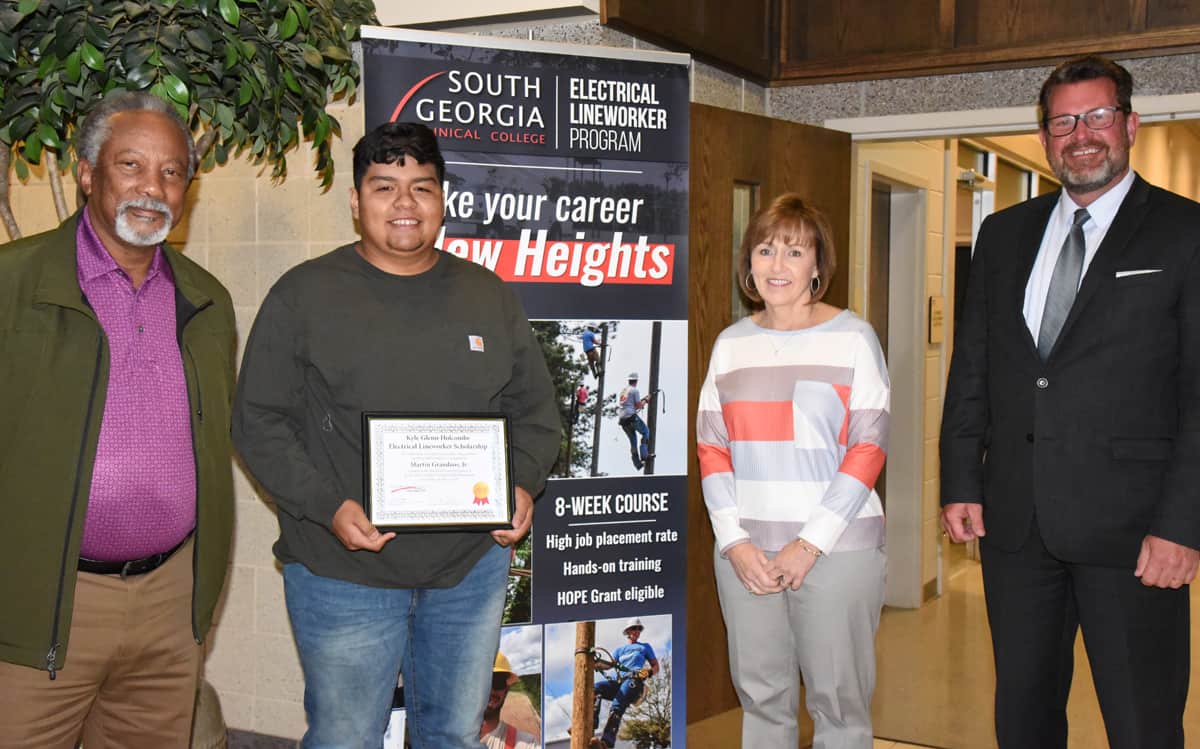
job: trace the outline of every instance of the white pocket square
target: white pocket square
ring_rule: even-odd
[[[1115,278],[1119,278],[1158,273],[1162,272],[1163,269],[1159,268],[1151,268],[1147,269],[1138,269],[1132,270],[1116,271]]]

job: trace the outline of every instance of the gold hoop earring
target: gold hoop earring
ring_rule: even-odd
[[[810,282],[810,295],[815,296],[819,291],[821,286],[820,277],[815,275]]]
[[[756,291],[756,286],[755,286],[752,273],[748,273],[745,282],[746,286],[749,290]]]

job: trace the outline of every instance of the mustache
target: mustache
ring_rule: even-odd
[[[126,212],[130,209],[140,209],[156,211],[165,215],[168,223],[171,223],[174,217],[170,207],[163,201],[147,197],[142,197],[124,201],[118,204],[117,209],[117,214],[122,214]]]
[[[1082,148],[1098,148],[1104,150],[1109,150],[1108,144],[1102,141],[1084,141],[1065,147],[1064,152],[1072,151]]]

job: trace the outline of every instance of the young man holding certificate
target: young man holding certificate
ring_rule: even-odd
[[[354,148],[354,183],[349,202],[362,239],[290,270],[274,286],[261,307],[246,347],[235,405],[233,439],[249,470],[278,503],[281,535],[273,550],[283,564],[287,606],[305,675],[308,728],[302,746],[377,747],[386,725],[397,674],[403,673],[409,716],[409,741],[414,749],[476,748],[499,634],[511,549],[531,528],[533,497],[541,491],[558,452],[561,428],[547,368],[518,298],[492,272],[434,248],[443,218],[444,162],[432,131],[420,124],[386,123],[364,137]],[[508,487],[485,481],[466,482],[459,520],[424,526],[428,516],[445,520],[453,502],[438,497],[486,447],[472,437],[472,454],[460,461],[454,434],[446,436],[445,419],[468,421],[477,417],[506,417],[505,445],[493,449],[514,496],[510,529],[464,529],[480,511],[507,501]],[[385,414],[398,436],[381,441],[386,449],[367,451],[362,436],[365,415]],[[383,529],[368,515],[385,502],[392,510],[416,507],[408,521]],[[398,448],[411,443],[433,444],[428,460],[415,461]]]

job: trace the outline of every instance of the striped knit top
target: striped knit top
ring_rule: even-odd
[[[765,329],[748,317],[725,329],[717,338],[700,396],[696,430],[703,492],[721,554],[747,539],[766,551],[777,551],[799,536],[826,553],[874,548],[884,544],[884,521],[881,501],[873,487],[885,461],[889,413],[889,381],[881,348],[871,325],[845,309],[831,319],[808,329],[782,331]]]

